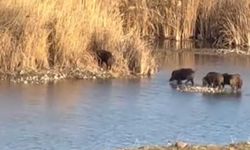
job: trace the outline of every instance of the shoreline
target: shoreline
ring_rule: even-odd
[[[49,69],[51,70],[33,71],[24,71],[24,70],[13,72],[0,72],[0,79],[1,81],[5,81],[16,84],[40,84],[55,83],[59,81],[66,80],[73,80],[71,79],[78,80],[96,80],[117,79],[121,78],[125,79],[129,79],[144,78],[145,76],[146,75],[128,74],[117,76],[113,75],[111,71],[107,71],[103,70],[96,72],[91,72],[88,70],[76,68],[77,69],[68,70],[64,70],[60,71],[55,69],[55,70]]]
[[[116,75],[111,72],[113,71],[106,71],[101,68],[97,70],[92,72],[88,69],[80,68],[76,68],[74,69],[49,69],[37,71],[31,70],[30,71],[24,70],[15,71],[11,72],[6,72],[0,71],[0,80],[4,81],[8,81],[12,83],[34,84],[45,84],[51,82],[56,82],[62,80],[72,79],[79,80],[77,79],[84,80],[93,80],[100,79],[102,80],[109,79],[121,78],[128,79],[143,78],[148,75],[134,74],[136,73],[124,74]],[[192,51],[196,54],[202,55],[206,55],[227,56],[233,54],[241,56],[249,56],[250,52],[248,51],[241,50],[237,49],[209,49],[203,50],[205,49],[199,50],[195,49]],[[180,90],[181,91],[184,89]]]
[[[164,145],[160,146],[161,145],[149,146],[143,146],[135,148],[130,148],[120,149],[123,150],[249,150],[250,148],[250,142],[243,142],[235,143],[224,145],[218,145],[214,144],[202,145],[191,144],[183,142],[175,142],[177,143],[172,143],[165,146]]]
[[[112,74],[110,72],[104,71],[96,73],[91,72],[83,69],[74,69],[65,71],[67,70],[62,71],[54,70],[30,71],[26,71],[22,70],[17,72],[11,73],[5,73],[1,72],[0,75],[0,80],[5,81],[12,82],[10,83],[30,84],[44,84],[52,82],[54,83],[58,81],[70,79],[77,79],[75,80],[81,79],[88,80],[105,79],[109,79],[114,78]]]
[[[30,71],[24,70],[10,72],[6,72],[0,71],[0,80],[5,81],[9,81],[12,83],[34,84],[45,84],[51,82],[56,82],[61,80],[74,79],[79,80],[77,79],[86,80],[94,80],[99,79],[103,80],[108,79],[121,78],[128,79],[143,78],[148,75],[134,74],[136,73],[124,74],[116,75],[111,71],[106,71],[101,68],[97,70],[92,72],[88,69],[80,68],[77,68],[73,69],[63,69],[65,70],[57,69],[49,69],[37,71],[31,70]],[[239,51],[224,49],[216,49],[213,51],[210,49],[206,51],[202,50],[197,51],[195,48],[193,51],[195,54],[204,55],[215,55],[219,56],[223,55],[225,56],[229,54],[234,54],[242,56],[249,56],[250,52],[248,52],[242,53],[245,51]]]

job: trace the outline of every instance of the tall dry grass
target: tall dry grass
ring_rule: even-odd
[[[201,40],[206,40],[217,46],[223,47],[233,45],[249,46],[249,36],[250,32],[249,29],[250,9],[249,0],[153,0],[121,0],[119,7],[124,21],[124,30],[126,31],[132,28],[137,29],[142,37],[156,37],[156,39],[168,39],[180,41],[186,40],[190,38],[195,38]]]
[[[200,0],[153,0],[155,1],[149,0],[120,0],[120,8],[124,22],[124,26],[125,30],[129,30],[132,27],[137,29],[143,37],[149,37],[154,36],[158,38],[163,39],[167,38],[168,39],[179,40],[186,39],[193,35],[195,28],[196,19]]]
[[[198,35],[201,39],[205,39],[210,41],[216,46],[223,47],[234,46],[232,47],[239,46],[250,46],[250,0],[219,0],[221,1],[213,0],[208,1],[204,0],[200,3],[199,16],[197,20],[197,25],[196,30],[198,30]]]
[[[94,72],[98,72],[100,70],[93,54],[93,50],[106,49],[112,52],[115,57],[116,61],[111,72],[115,75],[122,75],[127,74],[132,70],[140,74],[145,74],[151,71],[155,68],[155,63],[150,50],[146,43],[141,40],[137,33],[137,30],[131,29],[124,33],[123,22],[117,2],[110,0],[68,0],[70,1],[56,0],[53,1],[49,0],[0,0],[0,69],[4,72],[13,72],[21,70],[35,70],[35,71],[51,69],[60,70],[65,70],[75,68],[82,68]],[[135,53],[138,55],[132,55],[129,53]]]
[[[132,73],[146,74],[153,71],[156,67],[155,59],[149,46],[144,39],[149,39],[153,37],[157,39],[170,39],[182,41],[191,37],[211,41],[214,45],[225,46],[232,46],[237,45],[250,46],[250,0],[244,0],[153,0],[119,0],[115,1],[109,0],[70,0],[66,1],[60,0],[0,0],[0,70],[3,72],[13,72],[21,70],[33,70],[37,71],[50,69],[59,70],[64,70],[78,68],[82,68],[94,72],[101,71],[93,55],[93,51],[99,49],[106,49],[112,52],[115,57],[116,61],[111,72],[116,76]]]

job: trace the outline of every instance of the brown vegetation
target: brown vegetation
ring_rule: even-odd
[[[132,69],[137,68],[134,73],[141,74],[147,74],[155,69],[155,64],[154,59],[148,46],[139,37],[136,30],[129,30],[124,34],[123,27],[123,22],[117,5],[118,3],[111,0],[82,0],[84,1],[74,0],[65,1],[59,0],[19,0],[0,0],[0,68],[2,72],[16,72],[21,70],[36,71],[53,69],[52,70],[82,69],[97,73],[101,71],[97,61],[94,61],[95,57],[92,52],[96,50],[106,49],[114,55],[116,61],[110,72],[115,76],[127,75]],[[130,62],[137,62],[129,67]]]
[[[106,49],[113,54],[116,60],[110,72],[114,76],[128,75],[129,73],[144,74],[153,73],[156,68],[156,63],[151,49],[144,39],[160,39],[185,40],[191,38],[207,40],[218,46],[250,46],[250,1],[248,0],[182,0],[119,0],[115,1],[109,0],[70,0],[66,1],[60,0],[0,0],[0,68],[1,72],[14,72],[22,70],[31,70],[35,71],[46,70],[64,70],[77,68],[87,70],[98,74],[101,70],[93,55],[93,51],[102,49]]]
[[[139,1],[133,0],[122,0],[120,7],[124,22],[125,30],[133,27],[140,31],[141,36],[146,37],[150,37],[154,36],[161,39],[167,39],[181,41],[190,39],[206,40],[214,45],[219,47],[232,46],[250,46],[250,0],[185,0],[158,0],[154,1],[148,0]]]
[[[196,28],[199,31],[195,34],[203,39],[209,40],[211,42],[216,46],[223,47],[228,46],[232,47],[239,46],[245,47],[246,46],[250,46],[250,0],[219,0],[221,1],[213,0],[207,1],[203,0],[200,6],[198,21],[197,22],[198,24]]]

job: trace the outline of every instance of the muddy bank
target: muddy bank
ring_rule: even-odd
[[[67,79],[74,80],[101,80],[119,78],[127,79],[144,78],[149,76],[147,75],[143,75],[134,73],[118,75],[115,73],[109,70],[105,70],[101,68],[97,71],[92,72],[86,69],[75,68],[77,69],[65,70],[59,70],[61,71],[56,70],[52,70],[34,71],[27,71],[23,70],[15,72],[0,72],[0,80],[4,81],[8,81],[12,83],[31,84],[42,84],[51,83],[51,82],[55,83],[61,80],[69,80]]]
[[[181,142],[177,142],[173,144],[171,144],[168,146],[144,146],[136,148],[126,149],[121,149],[124,150],[249,150],[250,148],[250,142],[237,143],[233,144],[226,145],[222,146],[214,145],[191,145],[187,143]]]

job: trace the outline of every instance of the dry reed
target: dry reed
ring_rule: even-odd
[[[136,61],[138,69],[133,73],[142,74],[146,74],[153,71],[156,66],[149,47],[136,35],[137,31],[132,29],[125,33],[123,29],[123,21],[117,5],[118,3],[111,0],[85,0],[81,1],[77,0],[71,0],[67,1],[57,0],[53,1],[47,0],[11,0],[7,1],[1,0],[0,5],[0,68],[2,72],[14,72],[22,70],[32,70],[36,71],[52,69],[57,70],[65,70],[75,68],[85,69],[94,73],[101,71],[93,54],[93,50],[104,49],[112,52],[116,60],[115,64],[110,72],[115,76],[127,75],[136,66],[132,66],[132,69],[129,68],[130,61]],[[134,51],[139,54],[132,58],[123,55]]]
[[[242,46],[250,46],[250,8],[250,0],[221,0],[219,1],[215,0],[207,1],[203,0],[200,6],[199,17],[198,17],[196,30],[198,31],[196,34],[199,38],[208,40],[213,43],[213,45],[220,47],[226,47],[231,46],[229,47]]]
[[[204,0],[128,0],[120,0],[116,1],[108,0],[70,0],[66,1],[58,0],[0,0],[0,70],[3,72],[14,72],[22,70],[64,70],[78,68],[87,70],[96,73],[101,71],[93,55],[93,51],[99,49],[106,49],[112,52],[116,59],[115,64],[110,72],[115,76],[128,75],[130,72],[138,74],[147,74],[150,72],[154,72],[157,65],[150,46],[144,41],[153,37],[156,39],[168,39],[181,41],[192,37],[213,42],[216,46],[232,46],[237,45],[250,46],[250,0],[212,0],[208,1]]]
[[[201,40],[206,40],[213,43],[216,46],[222,47],[235,45],[250,46],[249,43],[250,32],[249,28],[250,12],[250,0],[175,0],[158,0],[154,1],[148,0],[143,0],[139,1],[133,0],[120,0],[120,9],[124,22],[124,31],[128,30],[132,27],[137,29],[142,37],[153,37],[157,39],[167,39],[181,41],[193,38]]]

